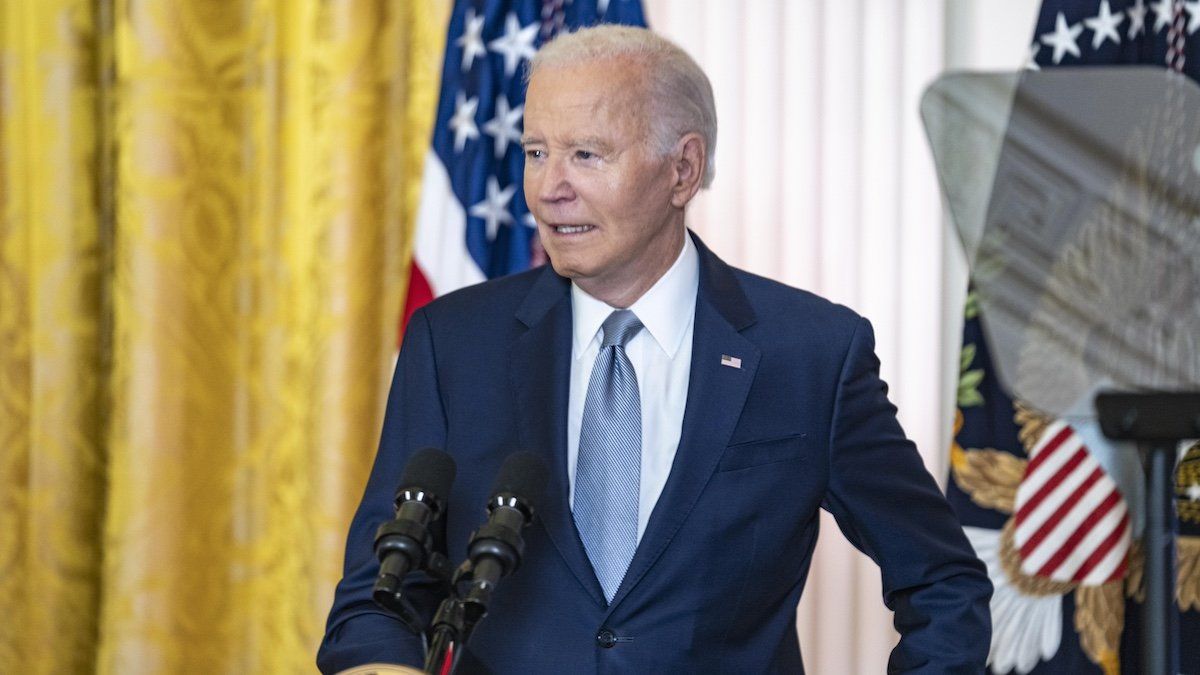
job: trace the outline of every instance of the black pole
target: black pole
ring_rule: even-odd
[[[453,672],[454,663],[457,659],[459,647],[465,641],[466,621],[464,606],[455,593],[443,600],[433,620],[433,636],[426,656],[425,673],[429,675],[441,675],[449,668],[449,672]],[[447,665],[447,652],[452,649],[450,661]]]
[[[1145,454],[1146,506],[1146,527],[1144,535],[1145,557],[1145,600],[1143,606],[1143,668],[1146,675],[1168,675],[1174,672],[1169,647],[1175,643],[1173,626],[1177,618],[1174,610],[1175,582],[1174,500],[1173,479],[1175,460],[1175,443],[1148,442],[1142,445]]]
[[[440,628],[435,631],[427,656],[424,672],[428,675],[441,675],[446,667],[447,652],[452,648],[457,652],[457,642],[451,630],[444,628]],[[451,653],[450,658],[450,671],[453,672],[453,661],[457,653]]]
[[[1144,597],[1142,621],[1143,672],[1147,675],[1168,675],[1177,672],[1179,641],[1178,612],[1175,607],[1175,517],[1174,473],[1177,447],[1180,440],[1200,436],[1200,392],[1129,392],[1105,391],[1096,396],[1095,405],[1103,433],[1110,439],[1136,441],[1142,456],[1145,476],[1145,529],[1142,541],[1145,549]]]

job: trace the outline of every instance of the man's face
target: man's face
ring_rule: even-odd
[[[575,280],[586,291],[611,303],[610,298],[640,295],[673,263],[683,242],[682,209],[672,205],[672,189],[677,179],[669,157],[661,157],[649,127],[648,104],[642,89],[641,66],[624,59],[611,59],[570,66],[541,68],[533,77],[527,91],[524,128],[525,163],[524,186],[527,202],[538,224],[540,238],[557,273]]]

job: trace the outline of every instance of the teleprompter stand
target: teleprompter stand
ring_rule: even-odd
[[[1145,600],[1143,606],[1143,672],[1149,675],[1174,673],[1172,650],[1178,643],[1178,616],[1174,609],[1175,587],[1175,551],[1173,478],[1178,444],[1184,439],[1200,437],[1200,393],[1137,393],[1103,392],[1096,397],[1095,403],[1102,430],[1111,439],[1137,442],[1145,470],[1146,498],[1146,522],[1143,542],[1145,550]]]

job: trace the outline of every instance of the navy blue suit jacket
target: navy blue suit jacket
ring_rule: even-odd
[[[492,481],[506,455],[520,448],[543,453],[551,474],[538,519],[527,529],[524,565],[499,585],[488,616],[479,622],[458,672],[564,673],[703,672],[803,672],[794,618],[818,533],[818,508],[830,511],[849,540],[881,566],[884,603],[893,610],[901,641],[892,654],[888,670],[919,673],[981,672],[988,651],[990,583],[948,505],[900,427],[878,372],[870,324],[851,311],[802,291],[729,267],[697,241],[701,267],[688,395],[677,456],[626,576],[611,605],[606,603],[574,526],[568,504],[566,419],[572,332],[570,284],[548,266],[450,293],[414,314],[407,330],[390,394],[381,443],[364,497],[350,528],[344,569],[317,662],[326,673],[369,662],[423,663],[422,644],[369,598],[378,565],[371,549],[376,527],[393,516],[394,491],[410,453],[427,445],[443,448],[457,460],[458,476],[450,496],[444,534],[447,551],[456,564],[464,557],[469,533],[482,523]],[[440,600],[433,586],[416,574],[406,592],[429,615]],[[721,364],[723,354],[742,359],[740,369]],[[617,638],[602,647],[602,630]]]

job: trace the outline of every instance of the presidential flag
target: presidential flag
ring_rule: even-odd
[[[525,92],[525,67],[538,48],[560,32],[603,22],[642,26],[646,24],[640,0],[458,0],[452,9],[433,139],[425,161],[408,290],[403,316],[404,323],[420,307],[436,296],[488,279],[528,269],[545,261],[532,215],[526,205],[522,189],[524,157],[520,146]]]
[[[1140,673],[1141,552],[1131,530],[1131,514],[1139,505],[1124,496],[1121,477],[1108,474],[1096,457],[1098,439],[1077,427],[1081,422],[1049,418],[1001,389],[981,325],[979,304],[974,291],[969,291],[965,314],[955,430],[948,495],[996,587],[992,602],[993,636],[988,666],[992,673]],[[1200,72],[1200,0],[1046,0],[1041,8],[1029,54],[1028,68],[1133,64],[1163,66],[1196,79]],[[1178,553],[1178,608],[1181,614],[1180,671],[1200,674],[1200,474],[1200,448],[1189,449],[1177,471]],[[1114,105],[1119,104],[1123,92],[1112,91]]]

